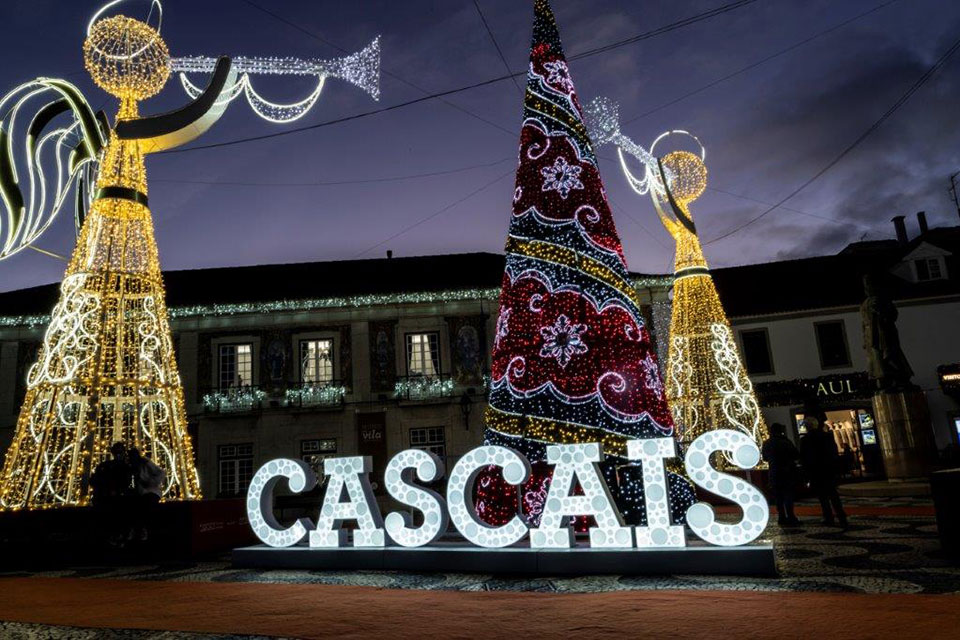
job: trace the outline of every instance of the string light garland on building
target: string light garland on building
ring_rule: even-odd
[[[173,319],[228,316],[251,314],[270,314],[346,308],[360,308],[376,306],[393,306],[399,304],[417,304],[448,303],[468,301],[497,301],[500,292],[499,288],[483,289],[465,289],[434,291],[417,291],[389,294],[369,294],[345,297],[318,298],[247,303],[196,305],[181,307],[169,307],[168,314]],[[51,317],[47,315],[23,315],[19,316],[0,316],[0,327],[25,327],[30,328],[47,324]],[[630,279],[635,289],[664,289],[672,285],[672,277],[662,276],[646,276]],[[658,303],[654,303],[655,311]]]
[[[99,193],[82,228],[77,245],[60,288],[60,297],[46,330],[36,363],[28,371],[26,394],[12,444],[6,456],[0,487],[0,507],[7,509],[42,508],[86,504],[90,499],[89,476],[117,441],[136,447],[166,471],[163,499],[195,499],[201,497],[187,425],[181,381],[176,368],[150,211],[146,204],[147,184],[143,158],[138,141],[121,140],[113,131],[102,154],[96,185]],[[156,31],[144,23],[120,15],[95,22],[83,47],[86,66],[96,84],[121,100],[118,119],[137,118],[137,102],[160,91],[170,71],[164,63],[166,48]],[[139,55],[120,54],[134,49]]]
[[[146,121],[139,117],[138,102],[161,92],[173,69],[169,52],[158,31],[163,8],[158,0],[150,2],[159,22],[157,28],[124,15],[105,16],[118,0],[101,7],[89,24],[83,48],[85,67],[96,85],[120,100],[116,127],[106,132],[105,118],[95,117],[79,90],[65,82],[42,79],[14,90],[17,108],[29,98],[49,90],[60,96],[34,113],[26,133],[27,162],[36,159],[35,149],[54,136],[78,135],[70,165],[96,167],[95,191],[60,289],[60,297],[49,319],[35,364],[28,370],[26,395],[0,477],[0,509],[37,509],[88,504],[91,498],[90,476],[117,441],[136,448],[165,471],[162,500],[199,499],[200,491],[187,424],[183,391],[176,365],[163,282],[149,205],[144,155],[181,145],[199,136],[222,115],[236,73],[227,57],[219,61],[207,92],[187,108]],[[10,219],[21,225],[7,230],[18,235],[15,243],[4,246],[0,258],[36,238],[37,230],[50,222],[52,214],[32,215],[23,229],[24,193],[18,189],[16,172],[0,158],[0,190]],[[243,389],[234,397],[206,397],[205,404],[217,403],[219,410],[239,410],[262,401],[262,390]],[[351,75],[346,69],[363,66],[350,80],[367,82],[379,48],[376,40],[372,50],[345,60],[341,76]],[[66,129],[39,137],[50,121],[69,110],[74,120]],[[61,200],[77,170],[59,171],[55,200]],[[334,76],[334,62],[316,72]],[[45,190],[40,190],[38,211],[44,211]],[[29,197],[37,197],[32,181]]]
[[[702,195],[707,185],[705,150],[697,138],[684,131],[669,131],[656,138],[648,152],[621,132],[617,105],[606,98],[597,98],[587,108],[591,131],[598,142],[616,144],[621,165],[631,187],[639,194],[651,196],[661,222],[676,241],[675,271],[667,364],[667,397],[682,444],[687,445],[704,433],[719,429],[733,429],[743,433],[758,445],[768,437],[767,428],[708,267],[689,206]],[[659,159],[655,156],[656,146],[671,136],[688,136],[699,148],[699,154],[684,150],[671,151]],[[641,163],[643,174],[637,177],[631,169],[626,156],[631,156]]]
[[[551,473],[547,458],[547,447],[591,442],[603,444],[601,470],[628,522],[644,521],[643,485],[627,457],[627,440],[670,437],[674,430],[651,337],[640,310],[638,293],[629,279],[619,236],[615,227],[548,0],[537,0],[511,226],[506,245],[507,258],[492,356],[492,380],[486,420],[486,443],[519,451],[534,464],[531,475],[518,490],[494,470],[478,477],[476,502],[480,516],[490,525],[502,525],[515,517],[518,507],[530,523],[537,524],[549,489]],[[693,497],[691,487],[680,475],[669,474],[674,521],[680,522]]]

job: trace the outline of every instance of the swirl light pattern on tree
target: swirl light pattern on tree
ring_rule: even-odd
[[[551,8],[547,0],[536,0],[532,41],[511,220],[506,247],[507,258],[500,298],[500,313],[492,356],[490,406],[486,418],[486,443],[515,448],[533,463],[533,475],[519,493],[492,471],[480,479],[477,500],[481,517],[490,524],[502,524],[514,517],[520,504],[527,522],[537,524],[549,488],[550,468],[546,462],[548,446],[603,443],[602,469],[626,518],[634,523],[644,520],[642,490],[627,467],[626,443],[629,438],[668,437],[673,433],[672,418],[666,403],[656,355],[637,294],[630,282],[622,247]],[[676,502],[675,516],[681,520],[693,492],[680,476],[671,474],[671,499]]]

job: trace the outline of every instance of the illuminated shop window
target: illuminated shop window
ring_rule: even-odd
[[[224,388],[248,386],[253,384],[252,367],[252,344],[237,344],[221,345],[219,349],[219,388]]]
[[[244,494],[248,488],[253,475],[253,443],[248,443],[241,444],[219,445],[218,450],[218,459],[219,475],[218,494],[222,496],[234,496]]]
[[[428,427],[424,428],[410,428],[410,442],[411,448],[420,449],[434,454],[442,460],[445,460],[445,431],[444,427]]]
[[[333,339],[317,339],[315,340],[301,340],[300,345],[300,362],[301,382],[308,383],[328,383],[334,380]]]
[[[744,358],[748,374],[754,375],[761,374],[770,374],[774,373],[773,361],[770,347],[768,331],[764,328],[740,331],[740,335]]]
[[[406,334],[407,362],[407,375],[412,376],[418,375],[427,376],[437,376],[440,371],[439,346],[439,335],[436,331],[428,333]]]
[[[843,320],[837,321],[819,322],[814,325],[817,343],[820,356],[821,365],[823,369],[851,366],[850,357]]]

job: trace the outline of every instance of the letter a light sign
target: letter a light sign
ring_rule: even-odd
[[[602,550],[661,549],[683,550],[688,546],[684,527],[671,522],[664,462],[676,456],[673,438],[629,441],[628,456],[642,467],[647,523],[643,526],[625,526],[598,466],[602,456],[601,444],[593,443],[548,446],[547,457],[554,471],[539,526],[532,528],[518,515],[499,527],[490,526],[478,517],[472,498],[477,475],[494,466],[509,485],[521,485],[530,476],[530,464],[524,456],[508,447],[479,446],[462,457],[450,471],[445,496],[417,484],[438,481],[445,473],[443,462],[433,454],[418,450],[401,451],[388,462],[384,475],[385,488],[390,496],[407,509],[382,516],[370,485],[371,457],[327,458],[322,466],[328,484],[316,519],[304,518],[282,526],[274,515],[274,491],[280,483],[296,494],[315,488],[318,479],[309,466],[298,460],[279,459],[266,463],[252,478],[247,499],[248,519],[256,536],[269,549],[297,548],[301,551],[395,549],[433,551],[453,548],[510,552],[581,551],[594,554]],[[743,470],[755,467],[761,456],[753,440],[737,430],[719,430],[700,435],[686,451],[684,463],[688,477],[701,489],[734,503],[740,510],[739,517],[720,523],[712,506],[702,501],[687,510],[687,524],[694,535],[708,544],[688,551],[748,545],[759,537],[768,523],[769,509],[763,493],[740,478],[711,467],[711,454],[723,452]],[[577,546],[572,525],[575,518],[589,515],[594,525],[589,530],[589,546]],[[468,544],[437,543],[450,524]]]

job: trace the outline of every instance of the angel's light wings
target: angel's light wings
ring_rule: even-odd
[[[39,78],[16,87],[0,100],[0,195],[5,209],[0,214],[0,260],[8,258],[31,245],[51,224],[73,193],[75,222],[78,231],[88,208],[100,152],[106,143],[107,129],[105,119],[94,112],[80,90],[63,79]]]
[[[150,64],[152,83],[147,87],[131,87],[146,94],[132,96],[140,100],[161,90],[170,71],[179,72],[181,83],[193,103],[171,114],[120,121],[115,129],[118,137],[141,139],[141,151],[152,152],[181,144],[204,132],[223,112],[231,101],[243,94],[256,114],[272,122],[285,123],[303,116],[316,104],[328,78],[344,80],[379,100],[380,60],[379,36],[359,52],[332,60],[281,58],[215,58],[202,56],[171,58],[160,38],[163,12],[161,0],[151,0],[141,30],[144,35],[142,47],[131,50],[116,41],[117,32],[104,27],[99,33],[97,25],[124,18],[109,15],[128,0],[110,0],[95,13],[86,28],[91,50],[84,52],[89,71],[100,73],[100,87],[115,95],[126,92],[133,67]],[[30,247],[60,213],[72,191],[75,196],[75,219],[78,232],[92,199],[100,155],[111,131],[105,117],[94,112],[78,88],[63,80],[40,78],[17,87],[0,100],[0,222],[0,261]],[[305,99],[289,104],[271,103],[253,88],[251,77],[260,75],[290,75],[315,76],[317,85]],[[206,91],[188,79],[187,73],[211,73]]]

